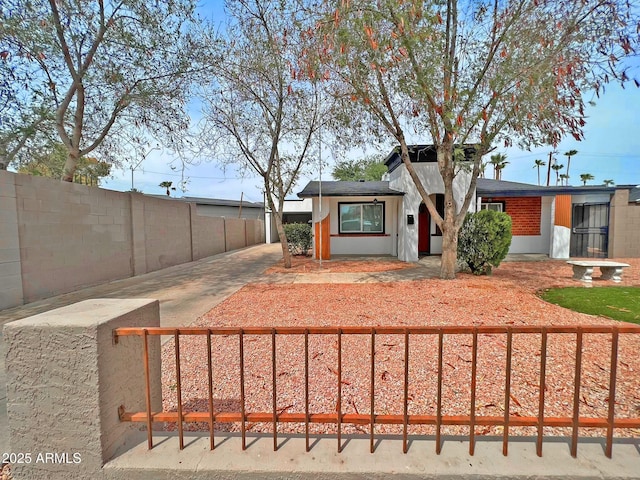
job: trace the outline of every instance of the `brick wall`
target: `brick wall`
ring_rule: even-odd
[[[541,197],[492,197],[491,202],[504,202],[504,211],[512,217],[512,236],[532,236],[541,234]]]

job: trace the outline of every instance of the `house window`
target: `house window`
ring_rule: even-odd
[[[499,212],[504,212],[504,202],[482,202],[481,205],[481,210],[493,210]]]
[[[339,203],[339,233],[353,233],[376,234],[384,233],[384,202],[379,202],[375,201],[370,203]]]

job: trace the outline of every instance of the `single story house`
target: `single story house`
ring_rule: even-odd
[[[633,186],[548,187],[479,178],[477,182],[474,202],[469,206],[471,212],[486,208],[502,211],[510,215],[513,221],[513,235],[510,253],[542,253],[554,258],[585,257],[640,257],[640,188]],[[380,182],[311,181],[297,196],[312,200],[312,220],[314,227],[314,258],[330,259],[332,255],[389,255],[404,261],[416,262],[421,255],[441,254],[442,250],[442,236],[415,187],[400,157],[398,149],[394,149],[385,161],[388,171]],[[430,145],[410,146],[410,156],[417,173],[440,213],[444,211],[444,184],[438,170],[435,149]],[[470,172],[460,171],[454,182],[454,195],[457,205],[461,205],[470,184]],[[475,153],[473,147],[464,147],[465,156],[470,161]]]

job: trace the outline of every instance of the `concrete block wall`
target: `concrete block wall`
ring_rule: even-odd
[[[225,226],[226,222],[224,218],[217,217],[192,216],[193,226],[193,231],[192,235],[194,260],[221,253],[226,251],[225,238]]]
[[[253,219],[229,219],[198,216],[194,204],[174,199],[151,197],[135,193],[112,191],[45,178],[0,171],[0,287],[0,310],[93,285],[146,273],[220,253],[264,242],[263,220]]]
[[[246,238],[246,221],[242,219],[228,218],[230,219],[225,219],[226,231],[225,229],[226,246],[227,250],[233,250],[241,248],[247,245]]]
[[[17,202],[15,186],[13,178],[4,171],[0,170],[0,285],[0,306],[5,305],[21,305],[24,301],[20,255],[20,250],[18,229]]]
[[[54,182],[47,178],[24,175],[14,175],[15,181],[24,301],[28,302],[91,285],[126,277],[131,275],[131,231],[130,204],[128,195],[72,183]]]
[[[636,203],[629,203],[629,190],[623,189],[618,189],[612,198],[611,203],[609,234],[609,247],[608,256],[611,258],[617,258],[640,257],[640,205]]]
[[[122,337],[116,345],[113,339],[113,329],[121,327],[158,327],[160,322],[158,301],[145,299],[93,299],[6,324],[2,333],[6,344],[7,408],[11,452],[30,453],[30,462],[12,464],[15,479],[43,479],[91,480],[102,478],[102,466],[119,451],[131,446],[139,437],[139,425],[119,421],[118,409],[122,404],[128,411],[146,411],[146,401],[141,339],[137,337]],[[152,411],[161,409],[161,376],[160,337],[148,337]]]
[[[194,260],[191,250],[191,224],[189,203],[149,197],[144,197],[144,227],[145,249],[147,271],[153,271]],[[134,229],[138,227],[134,225]]]

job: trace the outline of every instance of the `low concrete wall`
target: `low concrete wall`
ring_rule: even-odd
[[[146,273],[223,252],[265,242],[264,221],[256,219],[224,219],[197,215],[196,205],[175,199],[151,197],[136,193],[118,192],[45,178],[0,171],[0,310],[93,285]]]
[[[15,479],[90,480],[103,478],[102,467],[117,451],[131,446],[139,433],[139,425],[119,422],[118,407],[123,404],[129,410],[142,411],[146,409],[140,338],[126,337],[114,344],[112,330],[124,326],[159,327],[159,304],[157,300],[140,299],[122,300],[97,298],[4,325],[3,337],[6,343],[7,408],[11,452],[23,455],[11,463]],[[149,341],[152,409],[161,409],[160,372],[160,337],[151,337]]]

